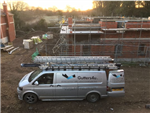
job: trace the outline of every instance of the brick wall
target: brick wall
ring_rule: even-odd
[[[69,28],[72,27],[72,18],[70,17],[69,16],[68,21]]]
[[[1,26],[0,25],[0,40],[3,36],[1,32],[2,30]]]
[[[109,21],[111,22],[107,21],[108,22],[103,21],[99,21],[100,26],[105,29],[105,28],[109,29],[110,28],[117,28],[117,22]]]
[[[92,54],[94,54],[94,55],[99,53],[100,47],[100,46],[95,45],[94,47],[92,44],[91,49]]]
[[[8,16],[10,21],[9,23],[9,27],[7,30],[7,24],[6,17],[5,16],[1,16],[1,25],[2,23],[1,27],[2,31],[1,29],[2,34],[1,32],[2,36],[1,34],[2,37],[0,38],[7,37],[8,37],[10,42],[14,41],[14,40],[16,37],[15,28],[13,20],[13,15],[9,15],[11,16]],[[9,38],[7,33],[7,32],[9,32]]]
[[[13,15],[9,15],[9,22],[14,22],[13,17]]]
[[[92,22],[94,20],[92,19],[87,18],[86,21],[88,21]]]
[[[121,37],[126,38],[150,38],[150,31],[125,31],[124,34],[120,33],[116,33],[116,31],[110,32],[111,31],[106,31],[106,33],[100,35],[100,38],[123,38]]]
[[[6,25],[1,25],[1,29],[2,33],[1,32],[2,36],[1,38],[6,37],[7,37],[6,28],[7,28]]]
[[[1,16],[1,23],[6,23],[6,21],[5,16]]]
[[[14,23],[11,23],[9,26],[9,38],[10,42],[14,41],[14,40],[16,36],[14,28],[15,28]]]
[[[128,40],[124,41],[120,40],[106,40],[101,38],[105,38],[139,38],[150,38],[150,31],[146,31],[142,30],[144,31],[126,31],[122,34],[123,33],[116,33],[116,31],[106,31],[106,35],[104,30],[104,34],[100,34],[99,37],[103,40],[100,40],[100,44],[105,44],[103,45],[91,45],[91,53],[88,53],[92,56],[98,55],[105,56],[112,56],[110,57],[115,58],[117,55],[117,58],[145,58],[144,54],[143,56],[138,54],[139,46],[139,44],[145,44],[145,51],[147,50],[146,46],[150,46],[150,45],[149,41],[145,40]],[[100,21],[99,24],[100,22],[101,27],[105,27],[105,25],[107,29],[112,28],[117,28],[117,22],[104,22]],[[127,28],[141,28],[141,22],[127,22],[126,25]],[[79,45],[75,47],[75,51],[77,56],[80,55],[82,55],[83,49],[82,45]],[[115,55],[115,46],[118,44],[122,44],[122,53],[118,54]],[[148,22],[143,22],[143,28],[150,28],[149,20]],[[74,53],[74,46],[71,46],[71,54]],[[73,42],[72,43],[73,45]],[[109,45],[106,45],[107,44]]]
[[[7,9],[7,5],[4,1],[3,6],[3,11],[5,14],[6,15],[1,15],[1,30],[2,28],[1,33],[1,38],[9,37],[7,38],[10,40],[7,40],[11,42],[16,38],[15,27],[14,23],[15,24],[14,22],[13,15],[9,14]]]
[[[117,55],[117,58],[145,58],[145,56],[144,55],[140,55],[138,54],[139,46],[141,44],[145,44],[145,54],[146,54],[147,47],[146,46],[150,46],[150,43],[147,41],[140,41],[140,42],[139,44],[139,41],[122,41],[119,43],[123,45],[122,47],[121,54],[116,54],[115,56],[115,47],[118,43],[119,44],[117,40],[115,41],[107,41],[109,40],[105,41],[105,44],[107,45],[91,45],[91,53],[88,53],[92,56],[112,56],[110,57],[115,58]],[[82,55],[83,50],[82,49],[82,45],[77,45],[75,48],[76,56]],[[73,56],[74,50],[74,46],[70,46],[72,47],[72,50],[70,52]]]
[[[116,33],[116,31],[111,31],[113,32],[107,31],[105,32],[103,33],[105,34],[101,34],[100,37],[101,38],[121,38],[122,37],[122,33]]]
[[[72,46],[72,53],[77,53],[76,54],[76,56],[80,56],[80,53],[83,53],[81,51],[83,50],[79,48],[81,48],[81,46],[75,46],[75,52],[74,50],[74,46]],[[73,55],[74,54],[72,54],[72,55]]]
[[[126,31],[124,34],[124,38],[150,38],[150,31]],[[141,35],[141,36],[140,37],[140,35]]]
[[[125,25],[126,28],[150,28],[150,21],[145,22],[147,21],[142,22],[144,23],[140,22],[126,22]]]

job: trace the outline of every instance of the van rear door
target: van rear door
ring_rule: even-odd
[[[108,81],[108,85],[107,92],[108,96],[124,96],[125,92],[124,87],[125,87],[124,74],[124,70],[122,69],[118,70],[111,71],[109,72]]]

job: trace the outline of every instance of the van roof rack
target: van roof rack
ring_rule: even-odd
[[[41,69],[46,70],[53,69],[51,70],[59,69],[57,70],[64,69],[62,70],[71,69],[80,69],[78,70],[85,69],[99,69],[97,70],[104,69],[120,69],[121,65],[120,63],[112,63],[114,60],[108,56],[36,56],[34,60],[34,62],[35,64],[21,64],[22,67],[39,67]],[[38,63],[40,63],[41,64],[36,64]]]
[[[67,64],[69,65],[65,64],[59,64],[55,65],[57,64],[52,64],[51,66],[47,66],[47,69],[46,66],[44,66],[46,67],[42,66],[39,68],[44,69],[45,67],[46,70],[51,69],[53,70],[58,69],[58,70],[62,69],[66,70],[67,69],[80,69],[78,70],[86,69],[90,69],[88,70],[93,69],[99,69],[97,70],[104,69],[116,69],[121,68],[117,66],[116,63],[111,63],[107,64],[91,64],[87,65],[83,64]]]

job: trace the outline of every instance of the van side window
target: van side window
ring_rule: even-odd
[[[53,84],[53,75],[55,74],[51,73],[47,73],[49,74],[44,74],[37,79],[37,80],[39,83],[40,84]]]

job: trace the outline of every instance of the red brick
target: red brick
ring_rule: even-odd
[[[69,16],[68,21],[69,28],[72,27],[72,18],[70,17]]]
[[[101,27],[105,29],[105,28],[109,29],[110,28],[117,28],[117,22],[107,22],[99,21],[99,22],[101,26]]]
[[[8,38],[11,43],[16,37],[15,28],[13,21],[14,23],[13,19],[13,15],[10,15],[8,12],[7,8],[7,4],[5,2],[3,5],[3,11],[4,11],[6,15],[2,16],[4,15],[1,15],[1,25],[2,23],[1,27],[2,31],[1,29],[1,38],[5,37],[9,37]],[[6,25],[4,24],[3,26],[3,23],[6,23]]]
[[[127,22],[125,25],[126,28],[150,28],[150,22],[149,21],[147,22],[143,21],[145,22],[140,21],[142,22]]]

